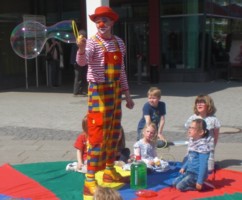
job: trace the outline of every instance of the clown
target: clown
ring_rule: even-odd
[[[102,6],[95,9],[95,13],[89,16],[92,21],[96,24],[97,32],[94,36],[87,40],[82,36],[77,40],[78,50],[76,60],[79,65],[82,66],[88,65],[87,79],[89,83],[88,90],[88,112],[87,116],[88,120],[88,132],[89,142],[87,162],[87,170],[86,179],[84,185],[84,195],[94,196],[93,195],[97,187],[97,183],[95,180],[95,173],[104,169],[103,182],[129,182],[129,177],[123,177],[114,169],[114,164],[118,140],[121,129],[121,110],[122,92],[125,96],[126,104],[126,108],[133,109],[134,103],[130,95],[129,88],[125,71],[124,58],[126,49],[123,41],[118,37],[112,34],[112,27],[119,17],[110,7]]]

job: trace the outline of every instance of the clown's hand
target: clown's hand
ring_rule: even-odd
[[[126,107],[130,109],[133,109],[134,105],[134,103],[132,99],[130,98],[128,99],[127,100]]]
[[[130,95],[129,90],[125,90],[124,92],[126,101],[126,107],[130,109],[132,109],[134,107],[134,103]]]
[[[83,35],[79,35],[76,40],[76,43],[80,50],[80,51],[84,52],[85,50],[86,43],[86,39]]]
[[[82,35],[79,35],[77,38],[77,42],[76,40],[77,44],[85,43],[86,42],[86,38]]]

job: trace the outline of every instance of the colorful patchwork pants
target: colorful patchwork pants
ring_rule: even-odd
[[[89,142],[87,160],[87,170],[95,172],[105,169],[106,164],[113,164],[115,160],[118,140],[120,132],[121,124],[121,94],[120,81],[116,81],[108,83],[89,83],[88,96],[89,96],[88,103],[88,138]]]

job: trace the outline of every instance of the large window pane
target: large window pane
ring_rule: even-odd
[[[184,22],[183,18],[179,17],[175,17],[171,18],[162,18],[161,24],[161,28],[162,32],[161,39],[162,45],[161,43],[162,48],[162,52],[163,68],[170,69],[184,68],[183,51],[183,45],[184,47],[183,40],[183,36],[184,36],[183,32],[184,26]]]
[[[206,30],[208,47],[208,51],[204,52],[206,53],[206,59],[207,66],[211,67],[215,65],[214,61],[215,62],[219,62],[228,61],[229,57],[228,53],[230,49],[230,40],[231,36],[228,30],[229,30],[229,20],[224,18],[216,18],[208,17],[206,20]]]
[[[201,21],[202,17],[196,16],[190,16],[182,17],[180,16],[178,17],[162,18],[161,23],[161,40],[163,64],[163,68],[170,69],[194,69],[199,67],[201,53],[199,53],[201,47],[200,43],[202,39],[200,31],[202,27]]]
[[[230,16],[237,17],[242,17],[242,0],[231,0],[229,5],[228,6],[228,11],[230,15]]]
[[[202,13],[204,10],[204,0],[166,0],[161,0],[161,15],[168,15],[193,14]]]
[[[212,14],[222,16],[227,16],[229,14],[228,7],[227,8],[229,1],[230,0],[209,0],[211,1],[206,1],[206,12]]]

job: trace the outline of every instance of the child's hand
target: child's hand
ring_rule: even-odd
[[[202,185],[197,183],[196,184],[196,189],[200,191],[201,189],[202,191]]]
[[[155,162],[152,160],[151,159],[148,163],[149,165],[154,166],[155,166]]]
[[[185,172],[185,169],[181,168],[179,172],[182,174]]]
[[[77,170],[81,170],[84,164],[82,163],[78,163],[77,166]]]
[[[165,142],[166,142],[166,140],[161,132],[160,134],[159,132],[158,137],[159,139]]]

